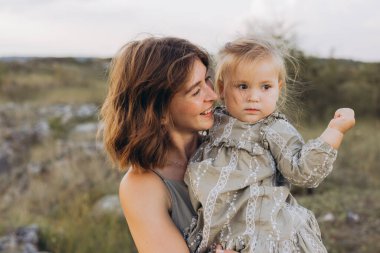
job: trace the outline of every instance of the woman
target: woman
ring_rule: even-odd
[[[139,252],[173,252],[177,253],[189,252],[183,234],[189,225],[194,214],[183,179],[188,160],[198,146],[200,139],[198,132],[209,129],[213,123],[213,104],[217,97],[213,90],[207,73],[209,62],[208,54],[198,47],[185,40],[176,38],[148,38],[143,40],[130,42],[122,48],[112,63],[109,82],[109,90],[101,111],[101,117],[104,122],[104,131],[103,136],[106,149],[113,162],[121,168],[129,170],[120,183],[119,195],[123,210],[133,238]]]

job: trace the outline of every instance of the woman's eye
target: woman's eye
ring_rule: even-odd
[[[196,92],[193,93],[192,96],[196,96],[200,93],[200,89],[197,89]]]

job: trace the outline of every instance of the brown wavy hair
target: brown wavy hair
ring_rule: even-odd
[[[122,170],[131,166],[142,169],[150,169],[163,166],[166,160],[168,147],[171,143],[166,125],[161,123],[168,113],[168,108],[172,98],[188,80],[195,60],[199,59],[208,69],[209,63],[209,57],[206,51],[184,39],[169,37],[158,38],[150,37],[145,39],[130,42],[122,47],[112,61],[110,67],[108,92],[100,112],[100,119],[105,123],[102,131],[104,146],[112,162]]]

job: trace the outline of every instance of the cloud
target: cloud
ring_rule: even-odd
[[[333,48],[337,57],[344,57],[368,60],[380,60],[380,50],[375,45],[380,43],[380,21],[377,13],[380,3],[376,0],[250,0],[242,0],[238,2],[222,2],[218,0],[205,1],[201,0],[186,1],[156,0],[36,0],[14,0],[10,1],[0,0],[1,9],[0,14],[0,55],[64,55],[111,56],[121,45],[142,33],[160,34],[183,37],[203,46],[213,52],[235,35],[244,32],[247,20],[255,20],[255,22],[278,23],[286,24],[297,36],[298,45],[308,53],[328,56]]]
[[[317,1],[311,0],[252,0],[251,7],[252,18],[265,23],[286,23],[288,27],[293,27],[293,31],[297,36],[298,45],[308,53],[326,57],[330,56],[332,51],[336,57],[352,58],[360,60],[376,61],[380,61],[380,50],[368,46],[371,45],[380,44],[380,19],[377,13],[380,8],[380,2],[375,0],[336,0],[332,1],[328,0],[321,0]]]

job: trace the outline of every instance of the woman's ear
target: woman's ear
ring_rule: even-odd
[[[170,116],[168,112],[166,113],[161,117],[161,121],[160,122],[162,126],[167,126],[169,124],[170,120]]]

